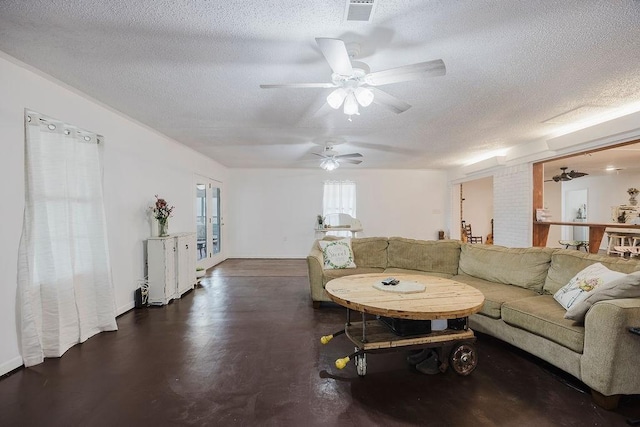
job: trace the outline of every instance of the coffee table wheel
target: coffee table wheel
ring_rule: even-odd
[[[475,347],[472,343],[466,342],[462,342],[454,345],[449,357],[449,364],[456,373],[463,376],[469,375],[477,367],[477,352]]]
[[[367,354],[363,353],[355,356],[355,363],[357,374],[360,376],[365,376],[366,374],[366,355]]]

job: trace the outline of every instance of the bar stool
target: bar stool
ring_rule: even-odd
[[[609,243],[607,249],[607,255],[614,253],[619,253],[621,256],[625,253],[622,251],[616,250],[616,247],[622,247],[631,246],[631,237],[627,235],[611,233],[609,236]]]

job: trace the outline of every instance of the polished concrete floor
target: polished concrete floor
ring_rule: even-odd
[[[544,363],[493,338],[482,335],[478,337],[479,367],[466,378],[451,372],[432,376],[419,373],[405,362],[405,351],[369,355],[367,375],[359,378],[352,363],[343,370],[335,369],[334,360],[354,350],[343,334],[324,346],[319,343],[319,336],[338,330],[345,317],[344,309],[330,304],[315,311],[310,304],[305,260],[228,260],[209,272],[202,285],[167,306],[132,310],[118,318],[119,331],[100,334],[73,348],[60,359],[47,359],[42,365],[18,371],[0,380],[0,426],[405,426],[623,426],[627,417],[640,417],[640,396],[624,397],[617,411],[607,411],[594,405],[584,386]]]

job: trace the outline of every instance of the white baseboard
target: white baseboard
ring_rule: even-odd
[[[23,361],[21,356],[18,356],[14,358],[1,364],[0,365],[0,375],[3,375],[23,365]]]
[[[134,308],[135,306],[135,302],[133,301],[131,301],[117,308],[117,312],[116,316],[118,316]]]

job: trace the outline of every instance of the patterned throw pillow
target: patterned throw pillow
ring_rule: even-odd
[[[589,293],[587,297],[581,302],[573,305],[565,314],[564,318],[580,322],[584,322],[585,316],[588,311],[596,302],[613,299],[626,298],[640,298],[640,270],[615,280],[599,286],[593,291]]]
[[[577,303],[579,303],[589,296],[591,291],[597,287],[620,278],[626,276],[624,273],[613,271],[609,269],[600,263],[595,263],[578,272],[569,282],[569,283],[557,291],[554,295],[554,299],[562,305],[567,310]]]
[[[324,264],[324,269],[335,269],[356,268],[353,252],[351,246],[351,239],[347,238],[345,239],[330,241],[320,240],[318,243],[323,254]]]

